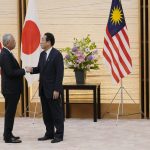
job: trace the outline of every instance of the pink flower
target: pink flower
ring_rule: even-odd
[[[85,57],[82,53],[81,55],[78,55],[76,62],[79,63],[81,63],[85,61]]]
[[[75,53],[75,54],[77,57],[83,55],[83,53],[79,51],[78,51],[76,52]]]

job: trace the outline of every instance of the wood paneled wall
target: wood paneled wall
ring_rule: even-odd
[[[81,38],[85,37],[87,34],[91,34],[91,39],[96,42],[101,56],[101,54],[103,47],[103,43],[106,25],[108,20],[109,13],[112,0],[69,0],[65,1],[59,0],[36,0],[39,17],[41,28],[41,33],[51,32],[55,35],[56,41],[55,47],[59,49],[69,46],[72,47],[73,37]],[[123,84],[126,89],[129,93],[132,98],[138,103],[140,103],[140,60],[139,29],[139,15],[140,9],[139,4],[139,0],[122,0],[123,9],[125,14],[131,48],[131,55],[133,63],[133,72],[123,80]],[[87,72],[87,83],[101,83],[101,95],[102,103],[109,103],[113,98],[119,89],[120,85],[113,85],[112,83],[111,76],[103,62],[103,58],[104,57],[100,56],[99,64],[100,68],[99,70],[92,70],[89,72]],[[0,0],[0,38],[4,33],[9,32],[13,34],[18,42],[18,24],[17,0]],[[71,96],[71,100],[75,102],[91,101],[92,96],[90,92],[86,93],[83,91],[72,91]],[[64,83],[75,82],[74,74],[73,70],[65,69]],[[38,86],[38,82],[35,82],[32,88],[31,93],[30,99],[35,100],[39,99],[37,90]],[[124,95],[125,103],[132,103],[132,102],[126,93]],[[18,57],[18,45],[14,51],[16,57]],[[120,93],[116,98],[116,103],[120,98]]]
[[[20,57],[18,51],[18,34],[19,36],[18,27],[18,0],[0,0],[0,42],[2,39],[3,34],[8,33],[9,33],[13,34],[16,40],[16,48],[12,51],[18,61],[19,61]],[[0,94],[0,113],[3,112],[4,112],[4,103],[3,105],[4,99],[1,93]],[[19,104],[19,108],[18,106],[17,114],[19,114],[19,116],[21,111],[20,102]],[[0,83],[1,81],[1,80],[0,78]],[[1,90],[1,85],[0,88]],[[1,78],[1,75],[0,77]]]
[[[90,1],[84,0],[66,0],[68,1],[55,0],[55,2],[51,0],[37,0],[37,5],[39,14],[39,18],[41,25],[41,33],[47,32],[51,32],[55,35],[56,41],[55,47],[59,49],[69,46],[72,47],[73,37],[81,38],[85,37],[88,33],[91,35],[91,39],[96,42],[100,53],[101,54],[103,47],[103,43],[106,25],[108,20],[109,13],[112,0],[88,0]],[[123,80],[123,84],[126,89],[129,93],[132,98],[138,103],[140,102],[140,70],[139,57],[140,53],[139,44],[139,0],[122,0],[122,3],[127,25],[131,48],[131,55],[133,63],[133,72]],[[109,103],[113,98],[119,89],[120,85],[113,85],[112,82],[111,77],[106,67],[103,62],[103,58],[104,57],[100,56],[99,64],[100,68],[99,70],[92,70],[89,72],[87,72],[87,78],[86,83],[101,83],[101,98],[103,103]],[[74,90],[71,94],[71,98],[73,101],[90,100],[92,96],[90,92],[88,94],[83,91],[74,92]],[[75,79],[73,70],[65,69],[64,83],[75,82]],[[132,103],[132,102],[126,93],[124,95],[125,103]],[[37,83],[35,83],[32,90],[33,94],[34,94],[37,88]],[[120,98],[120,93],[116,98],[116,103]],[[38,94],[36,94],[35,99],[37,98]]]
[[[3,34],[7,33],[11,33],[13,34],[15,38],[17,43],[18,43],[18,31],[17,26],[18,28],[17,19],[18,21],[17,14],[17,0],[0,0],[0,42],[2,39]],[[14,51],[12,51],[18,59],[18,45],[16,45],[16,47]],[[2,102],[3,100],[3,98],[0,92],[0,98]],[[1,75],[0,77],[1,78]],[[0,81],[1,83],[1,80]]]

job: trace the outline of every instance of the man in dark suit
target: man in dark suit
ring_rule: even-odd
[[[53,139],[50,143],[55,143],[59,142],[63,140],[64,128],[64,121],[62,105],[61,96],[63,89],[62,84],[64,72],[64,66],[63,59],[62,55],[57,49],[53,48],[55,41],[53,34],[49,33],[45,33],[41,40],[41,46],[44,50],[40,55],[39,62],[37,67],[26,67],[26,71],[32,73],[30,74],[35,74],[40,73],[39,86],[39,94],[41,101],[42,106],[43,116],[44,123],[46,127],[46,132],[44,136],[40,138],[37,139],[40,141],[45,141],[43,140]],[[54,128],[56,128],[56,132],[55,130]]]
[[[15,137],[12,133],[14,123],[14,119],[17,107],[19,100],[22,87],[22,78],[25,73],[25,70],[20,68],[20,67],[17,61],[13,55],[11,51],[12,50],[15,48],[16,43],[14,37],[10,34],[5,34],[3,37],[3,46],[4,46],[0,54],[0,58],[1,76],[1,87],[2,93],[5,99],[5,111],[4,130],[4,135],[3,133],[5,143],[21,143],[20,137]]]

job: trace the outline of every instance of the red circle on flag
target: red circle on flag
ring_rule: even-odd
[[[23,53],[27,54],[27,55],[31,54],[36,51],[36,50],[39,46],[40,42],[40,32],[38,27],[33,21],[29,20],[27,21],[26,22],[22,32],[22,49]]]

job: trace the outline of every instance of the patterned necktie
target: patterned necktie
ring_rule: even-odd
[[[44,54],[43,62],[45,62],[43,64],[45,65],[46,64],[47,54],[45,51]]]

